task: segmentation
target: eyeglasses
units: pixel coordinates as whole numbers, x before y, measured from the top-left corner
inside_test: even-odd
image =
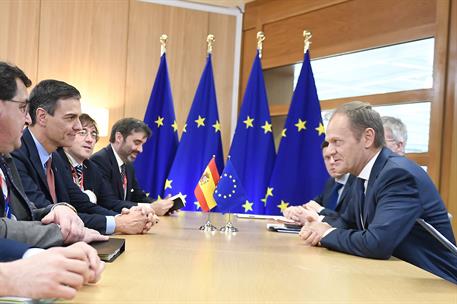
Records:
[[[27,100],[23,101],[19,101],[11,99],[10,100],[6,100],[12,102],[19,103],[19,109],[23,114],[27,114],[29,110],[29,101]]]
[[[90,134],[91,137],[96,141],[98,141],[99,137],[97,132],[95,131],[90,132],[86,129],[83,129],[79,131],[78,130],[77,134],[85,138]]]

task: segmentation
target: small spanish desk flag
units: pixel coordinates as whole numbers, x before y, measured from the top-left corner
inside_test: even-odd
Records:
[[[208,212],[216,206],[217,204],[213,196],[215,190],[220,178],[214,156],[208,164],[199,181],[194,191],[195,196],[199,202],[200,206],[203,211]]]

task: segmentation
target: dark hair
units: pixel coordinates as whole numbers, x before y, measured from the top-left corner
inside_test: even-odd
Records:
[[[17,91],[17,86],[16,79],[20,79],[26,87],[30,87],[32,83],[31,81],[25,74],[21,69],[16,66],[0,61],[0,100],[10,100],[16,95]]]
[[[115,142],[115,136],[116,132],[120,132],[122,135],[124,139],[132,133],[135,132],[144,132],[148,138],[151,136],[152,132],[150,128],[143,121],[133,118],[123,118],[115,123],[112,128],[110,136],[110,142],[113,143]]]
[[[328,147],[329,146],[329,142],[327,141],[323,141],[321,145],[321,149],[323,150],[323,149]]]
[[[99,132],[96,121],[86,113],[82,113],[79,117],[79,119],[83,128],[86,127],[94,127],[95,131],[97,134],[96,141],[98,141],[99,137]]]
[[[366,128],[372,128],[375,132],[374,146],[377,148],[385,145],[384,130],[380,114],[373,109],[370,104],[358,101],[354,101],[352,102],[346,103],[338,107],[333,113],[332,117],[337,114],[342,114],[349,118],[351,124],[351,128],[357,140],[361,139],[362,135]]]
[[[30,104],[29,112],[32,122],[32,127],[36,122],[36,109],[41,108],[51,115],[54,115],[57,103],[61,99],[67,99],[71,98],[80,99],[81,97],[80,92],[73,86],[61,81],[55,80],[43,80],[37,84],[30,94],[29,100]]]

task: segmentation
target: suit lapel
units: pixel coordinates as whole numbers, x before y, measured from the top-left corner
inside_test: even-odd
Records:
[[[30,161],[34,169],[41,180],[41,181],[45,186],[49,193],[49,190],[45,174],[35,143],[27,127],[24,131],[23,138],[23,142],[27,148],[27,149],[29,153]]]
[[[123,184],[117,161],[113,151],[111,145],[109,145],[105,148],[111,165],[112,174],[113,178],[113,183],[114,181],[118,194],[118,198],[123,201],[124,193],[123,188]]]
[[[379,174],[383,168],[391,153],[389,149],[383,148],[374,164],[370,174],[370,177],[368,181],[366,194],[365,199],[365,205],[363,209],[363,217],[364,223],[368,223],[368,221],[372,222],[371,221],[375,213],[376,205],[374,194],[373,186]]]

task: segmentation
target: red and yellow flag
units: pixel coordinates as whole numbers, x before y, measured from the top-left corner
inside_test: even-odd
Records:
[[[213,197],[214,192],[220,178],[218,170],[215,162],[215,158],[213,157],[208,164],[199,181],[194,191],[194,193],[203,211],[208,212],[217,205]]]

